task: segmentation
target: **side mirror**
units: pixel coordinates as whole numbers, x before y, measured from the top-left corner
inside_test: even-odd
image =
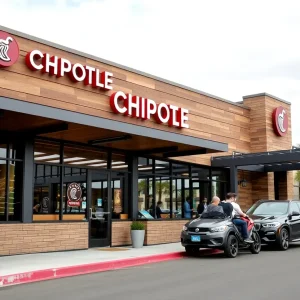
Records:
[[[293,211],[290,215],[290,217],[296,216],[300,216],[300,213],[295,211]]]

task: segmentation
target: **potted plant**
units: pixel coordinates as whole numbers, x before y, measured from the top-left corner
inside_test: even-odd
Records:
[[[144,223],[137,221],[133,221],[131,225],[131,236],[132,244],[133,248],[139,248],[143,247],[145,234],[145,227]]]

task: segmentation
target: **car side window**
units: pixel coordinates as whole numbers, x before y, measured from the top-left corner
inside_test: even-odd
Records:
[[[299,203],[293,202],[292,201],[290,208],[290,213],[295,212],[296,212],[300,213],[300,208],[298,204]]]

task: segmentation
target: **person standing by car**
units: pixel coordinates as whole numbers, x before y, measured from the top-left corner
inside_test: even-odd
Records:
[[[200,202],[197,208],[197,211],[200,216],[203,212],[204,212],[207,207],[207,198],[204,198],[202,202],[201,200],[201,204]]]
[[[241,209],[239,205],[239,204],[236,203],[237,198],[237,194],[233,193],[228,193],[226,196],[226,202],[230,202],[233,207],[232,216],[232,221],[236,226],[240,226],[241,228],[241,233],[243,238],[246,243],[253,243],[253,240],[249,238],[249,235],[247,227],[247,222],[243,220],[238,218],[239,216],[247,218],[248,217]]]
[[[190,206],[191,200],[192,199],[188,196],[187,195],[186,200],[184,203],[184,218],[186,218],[191,219],[192,217],[193,208],[192,210]]]

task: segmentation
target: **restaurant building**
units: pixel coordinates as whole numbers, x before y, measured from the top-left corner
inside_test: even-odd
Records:
[[[291,172],[262,172],[250,167],[213,166],[219,156],[246,154],[269,151],[291,149],[291,110],[290,103],[265,93],[243,97],[243,102],[236,103],[83,53],[0,26],[0,255],[83,249],[97,247],[131,245],[130,226],[132,220],[140,219],[146,226],[145,245],[175,242],[179,241],[181,228],[185,222],[184,202],[190,197],[190,207],[196,211],[199,201],[217,195],[223,199],[228,191],[239,192],[239,202],[245,210],[261,198],[276,199],[293,198],[293,176]],[[158,201],[162,202],[162,214],[160,219],[156,218],[154,207]]]

